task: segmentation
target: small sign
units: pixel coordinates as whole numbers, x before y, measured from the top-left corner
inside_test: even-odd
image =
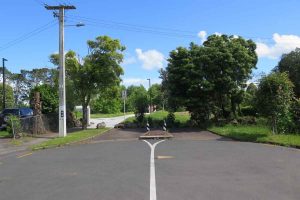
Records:
[[[60,111],[62,112],[60,114],[62,119],[64,116],[64,111]]]

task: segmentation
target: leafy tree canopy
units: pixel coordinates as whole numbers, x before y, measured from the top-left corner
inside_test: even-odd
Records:
[[[189,48],[179,47],[170,53],[169,63],[166,70],[167,74],[163,77],[168,77],[166,81],[169,95],[175,105],[184,105],[192,114],[192,118],[198,121],[206,121],[212,112],[216,118],[217,116],[227,117],[228,112],[235,114],[236,105],[241,103],[241,88],[246,88],[246,82],[250,77],[252,70],[256,68],[257,56],[255,52],[256,46],[254,42],[250,40],[245,40],[240,37],[237,38],[233,36],[222,35],[222,36],[213,35],[208,37],[207,41],[201,46],[191,43]]]
[[[290,80],[292,81],[295,87],[294,88],[294,92],[297,98],[298,97],[299,99],[300,95],[300,50],[298,47],[296,50],[289,53],[283,55],[277,67],[275,67],[274,71],[283,72],[287,72]]]
[[[284,72],[285,73],[273,73],[261,79],[256,96],[256,104],[259,112],[264,116],[268,117],[272,123],[274,133],[275,132],[281,133],[287,131],[291,124],[291,115],[290,110],[292,103],[293,94],[293,90],[294,84],[288,79],[288,74]]]
[[[99,36],[94,40],[90,40],[87,42],[89,49],[89,54],[84,58],[82,63],[78,60],[74,51],[69,51],[66,55],[66,77],[71,81],[74,86],[74,92],[77,97],[81,103],[83,108],[83,128],[87,128],[87,107],[89,104],[93,95],[97,94],[104,89],[109,87],[113,87],[119,85],[121,80],[119,76],[123,74],[123,70],[120,65],[123,59],[123,55],[122,52],[126,49],[121,44],[119,40],[113,39],[108,36]],[[54,64],[58,64],[58,57],[55,55],[51,55],[50,60]]]

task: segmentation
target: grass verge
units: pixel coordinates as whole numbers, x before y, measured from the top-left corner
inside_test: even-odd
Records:
[[[109,128],[105,128],[103,129],[94,129],[84,130],[77,132],[72,133],[63,138],[57,138],[51,139],[47,141],[28,147],[32,150],[35,150],[51,148],[58,147],[74,143],[86,140],[99,135],[109,130]]]
[[[0,131],[0,138],[11,138],[12,137],[10,133],[6,131]]]
[[[260,125],[261,126],[239,125],[235,126],[233,125],[226,125],[222,127],[212,127],[207,129],[219,135],[231,138],[237,140],[242,141],[246,141],[260,143],[265,143],[279,145],[289,147],[293,147],[300,148],[300,135],[294,134],[272,134],[272,132],[268,127]]]
[[[190,120],[190,116],[188,112],[175,112],[175,123],[179,125],[177,126],[186,126],[187,122]],[[158,111],[156,112],[149,114],[151,115],[146,115],[146,119],[147,118],[151,117],[154,123],[161,122],[165,119],[167,118],[168,112],[166,111]],[[136,122],[136,118],[134,117],[130,117],[125,120],[125,123],[132,123]]]

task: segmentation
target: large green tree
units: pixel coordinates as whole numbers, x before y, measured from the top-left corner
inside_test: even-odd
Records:
[[[293,93],[293,83],[289,79],[287,73],[280,73],[272,73],[267,76],[262,78],[259,85],[258,90],[256,93],[256,104],[258,112],[262,115],[268,117],[272,124],[273,132],[276,133],[284,133],[290,129],[292,122],[292,118],[290,110],[292,105]]]
[[[149,105],[149,101],[146,89],[142,85],[138,86],[137,86],[132,85],[127,88],[126,111],[138,112],[138,110],[145,112],[146,112],[147,108]],[[144,99],[144,101],[141,101],[141,105],[137,105],[137,101],[138,102],[137,98]],[[139,107],[140,109],[136,108]]]
[[[229,114],[236,115],[236,108],[242,101],[242,94],[241,89],[246,87],[246,82],[250,77],[252,71],[256,66],[257,60],[257,56],[255,52],[256,46],[254,42],[250,40],[246,40],[240,37],[229,36],[225,35],[220,36],[216,35],[208,36],[207,41],[201,46],[191,43],[190,48],[179,47],[170,53],[169,63],[166,69],[167,75],[166,81],[169,95],[169,99],[172,99],[172,104],[177,105],[184,105],[191,114],[193,119],[199,122],[208,120],[212,112],[216,118],[221,117],[228,118]]]
[[[105,89],[101,91],[101,93],[97,95],[97,97],[92,100],[91,105],[91,111],[94,113],[119,113],[121,110],[122,105],[121,94],[122,88],[118,86],[113,87],[105,88]]]
[[[87,128],[87,108],[93,96],[100,93],[103,90],[108,87],[114,87],[120,84],[121,80],[119,76],[123,74],[123,70],[120,65],[123,60],[123,52],[125,48],[120,42],[119,40],[113,39],[108,36],[99,36],[94,40],[90,40],[87,42],[89,50],[89,54],[83,59],[83,62],[79,62],[76,55],[74,51],[69,51],[66,55],[66,76],[73,85],[74,93],[82,105],[83,109],[83,119],[82,128],[85,129]],[[50,59],[54,64],[58,64],[57,56],[51,54]]]
[[[281,59],[279,62],[277,67],[275,67],[274,71],[283,72],[287,72],[290,80],[292,81],[295,87],[294,88],[294,92],[297,98],[298,97],[299,99],[300,95],[300,48],[298,48],[293,51],[287,54],[282,55]]]
[[[155,105],[157,109],[160,109],[164,107],[163,94],[162,88],[161,84],[155,84],[151,85],[151,86],[148,91],[148,95],[150,96],[151,94],[151,102],[154,107]]]
[[[143,121],[144,117],[144,115],[148,109],[147,109],[149,105],[149,100],[147,92],[145,88],[141,85],[142,86],[136,86],[130,87],[132,88],[127,91],[129,91],[129,95],[128,100],[132,107],[135,114],[136,118],[140,123]]]

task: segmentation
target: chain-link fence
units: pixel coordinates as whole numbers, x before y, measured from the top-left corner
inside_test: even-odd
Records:
[[[40,115],[25,117],[23,118],[11,117],[8,122],[9,126],[7,127],[9,132],[10,131],[13,135],[15,139],[16,138],[23,135],[39,135],[51,132],[57,132],[58,126],[58,118],[56,114],[50,114],[48,115]]]
[[[39,135],[48,133],[52,132],[58,132],[58,128],[59,122],[57,113],[53,113],[49,114],[46,114],[24,117],[25,118],[11,117],[7,119],[8,127],[7,125],[8,130],[12,133],[14,137],[18,137],[24,135]],[[70,128],[77,127],[81,126],[81,125],[80,121],[76,119],[74,115],[70,112],[68,112],[67,115],[67,127]]]

